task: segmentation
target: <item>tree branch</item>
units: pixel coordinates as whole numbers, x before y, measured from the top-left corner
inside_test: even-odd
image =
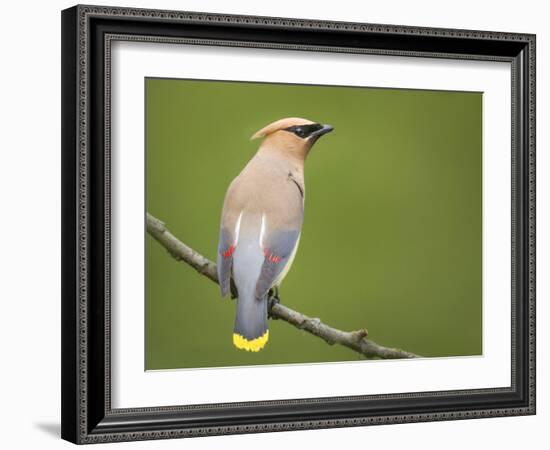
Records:
[[[357,331],[347,332],[326,325],[317,318],[312,318],[281,304],[276,303],[271,306],[270,317],[283,320],[299,329],[321,338],[330,345],[339,344],[349,348],[369,358],[375,357],[385,359],[416,358],[420,356],[400,349],[384,347],[367,338],[367,330],[363,329]],[[185,262],[213,282],[218,283],[217,269],[215,264],[180,241],[168,230],[163,222],[147,212],[147,231],[154,238],[177,260]],[[236,295],[234,287],[231,292]]]

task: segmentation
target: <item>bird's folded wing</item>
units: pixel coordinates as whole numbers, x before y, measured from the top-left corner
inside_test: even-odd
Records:
[[[260,299],[264,297],[287,265],[297,243],[300,234],[299,230],[275,230],[271,232],[267,238],[263,249],[265,257],[256,287],[256,298]]]
[[[220,231],[217,260],[217,267],[219,283],[222,297],[226,296],[230,293],[231,271],[233,260],[233,255],[236,245],[234,234],[222,225]]]

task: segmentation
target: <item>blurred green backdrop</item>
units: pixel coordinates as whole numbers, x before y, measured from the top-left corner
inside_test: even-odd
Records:
[[[370,338],[383,345],[399,347],[425,356],[479,355],[482,351],[482,97],[480,93],[157,79],[146,79],[146,210],[163,221],[178,238],[214,261],[216,257],[220,213],[226,188],[253,155],[260,142],[248,140],[254,132],[273,121],[291,115],[332,124],[336,130],[316,143],[306,163],[306,199],[304,227],[296,260],[281,289],[282,303],[343,330],[368,329]],[[235,302],[220,298],[218,286],[175,260],[149,235],[146,240],[146,369],[159,369],[358,360],[362,357],[344,347],[332,346],[281,321],[270,321],[270,339],[264,351],[252,353],[237,350],[231,345]]]

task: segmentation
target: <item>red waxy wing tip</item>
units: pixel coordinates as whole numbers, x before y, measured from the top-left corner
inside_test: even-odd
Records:
[[[224,258],[226,259],[232,256],[235,250],[235,246],[231,245],[226,251],[222,251],[221,254],[223,257]]]
[[[264,249],[264,254],[267,260],[273,263],[278,263],[281,261],[282,257],[275,255],[268,250],[269,249]]]

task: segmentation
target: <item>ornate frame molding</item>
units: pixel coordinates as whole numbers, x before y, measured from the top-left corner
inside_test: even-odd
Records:
[[[90,443],[323,428],[535,414],[535,35],[523,34],[294,19],[91,6],[76,6],[63,12],[63,131],[63,217],[62,372],[63,382],[62,415],[62,437],[76,443]],[[110,399],[110,85],[111,43],[116,40],[283,49],[499,61],[512,63],[512,336],[512,386],[508,388],[300,400],[112,410]],[[325,405],[349,401],[378,402],[400,400],[414,408],[415,400],[434,398],[434,407],[405,414],[368,412],[327,417],[264,421],[242,420],[242,407],[277,408],[278,412],[290,407],[315,405],[319,417]],[[326,34],[316,43],[292,42],[292,38],[313,30],[329,32],[345,43],[350,33],[376,45],[346,46]],[[212,425],[201,425],[183,417],[190,411],[200,411],[202,423],[213,409],[240,410],[233,423],[212,419]],[[209,36],[155,36],[143,33],[153,22],[174,30],[196,25],[196,33]],[[454,398],[470,405],[468,410],[438,403],[437,398]],[[235,39],[229,32],[234,27],[246,31],[250,39]],[[213,29],[227,34],[227,38],[211,37]],[[261,33],[291,42],[267,41]],[[94,114],[101,107],[103,124],[99,125]],[[452,51],[441,50],[444,40]],[[100,343],[103,347],[100,359],[96,354]],[[91,400],[101,391],[100,402]],[[134,25],[130,32],[124,28],[129,24]],[[103,154],[98,162],[98,147]]]

